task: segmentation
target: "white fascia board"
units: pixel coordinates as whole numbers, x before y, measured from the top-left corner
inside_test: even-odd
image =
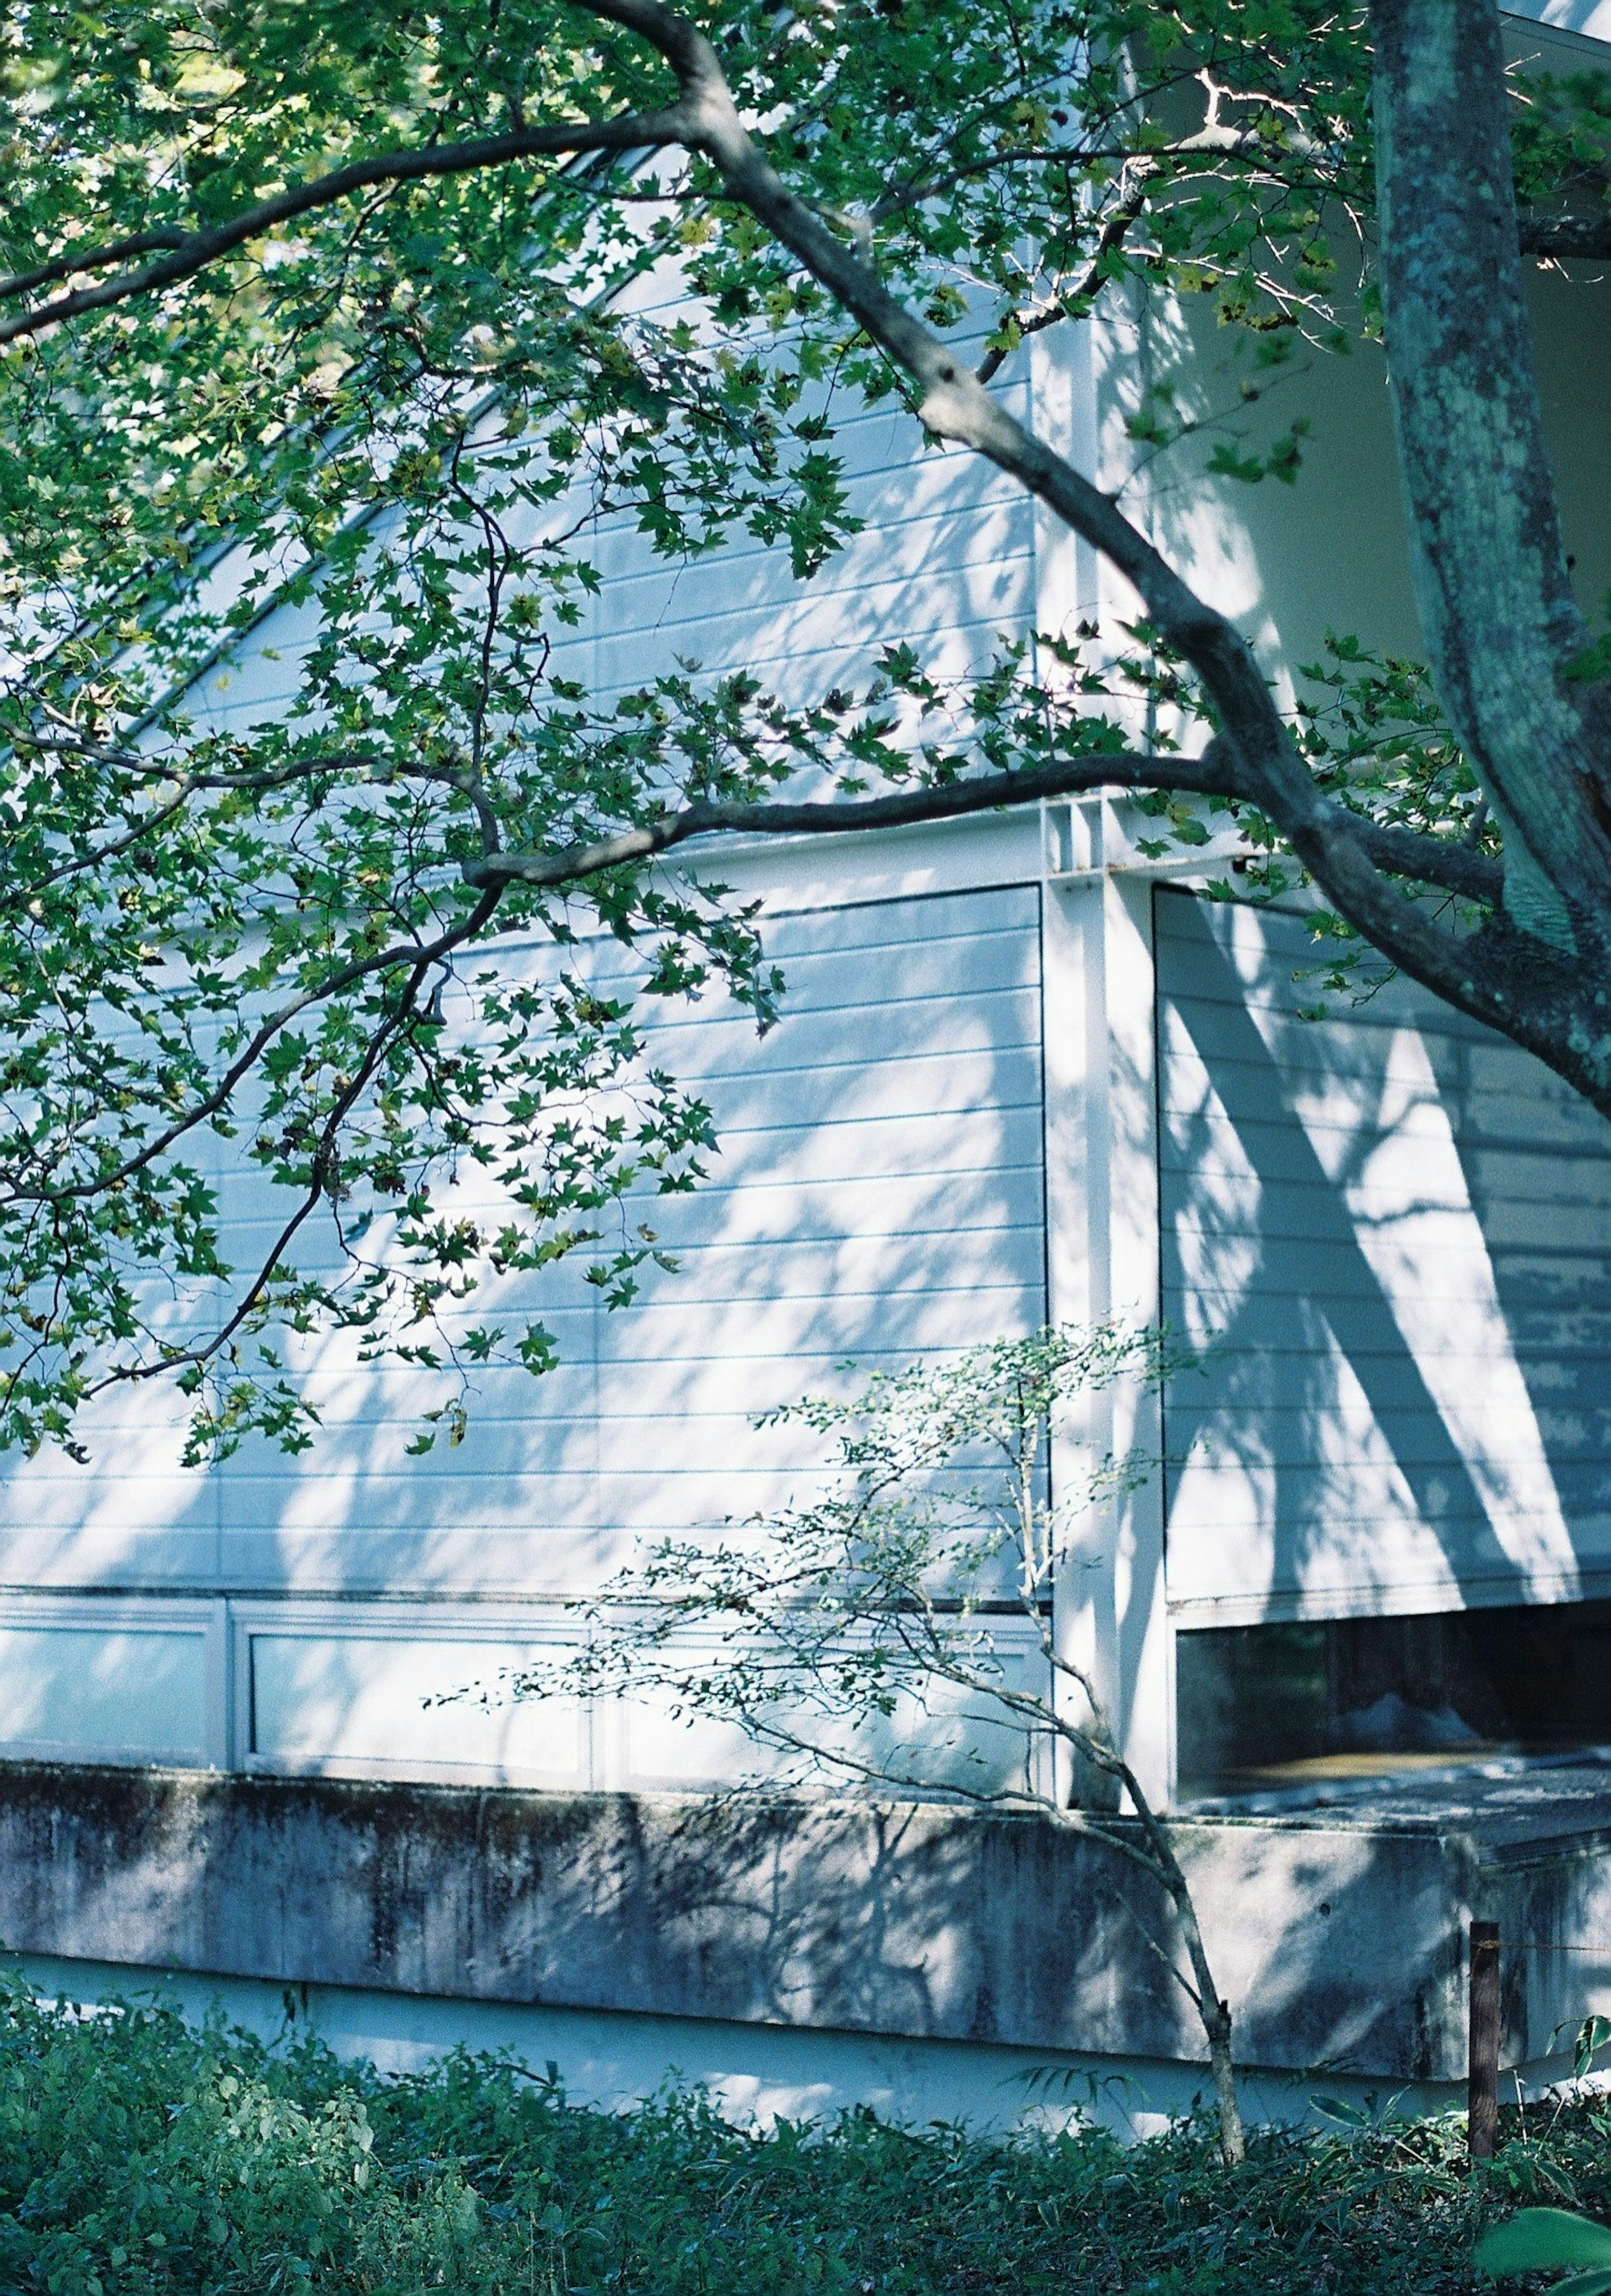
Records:
[[[755,836],[691,848],[678,873],[760,901],[765,912],[821,909],[1036,882],[1043,873],[1041,808],[1027,803],[1009,811],[882,831],[838,832],[822,835]]]
[[[1507,37],[1506,47],[1529,60],[1533,53],[1548,65],[1568,69],[1598,60],[1611,64],[1611,0],[1517,0],[1517,4],[1501,11],[1501,22]]]

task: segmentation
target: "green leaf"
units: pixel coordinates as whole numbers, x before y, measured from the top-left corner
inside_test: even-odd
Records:
[[[1579,2027],[1574,2042],[1574,2077],[1582,2080],[1591,2070],[1595,2054],[1611,2040],[1611,2021],[1599,2013],[1591,2013]]]
[[[1259,484],[1265,475],[1265,463],[1256,456],[1243,456],[1231,446],[1221,441],[1213,450],[1206,467],[1210,475],[1226,477],[1246,484]]]
[[[1496,2278],[1574,2266],[1603,2267],[1590,2276],[1597,2289],[1611,2286],[1611,2229],[1570,2212],[1549,2208],[1526,2209],[1484,2236],[1474,2251],[1474,2261]],[[1574,2296],[1590,2296],[1589,2289],[1571,2283]]]

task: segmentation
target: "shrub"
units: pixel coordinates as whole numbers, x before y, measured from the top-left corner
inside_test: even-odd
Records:
[[[389,2079],[303,2038],[274,2046],[214,2021],[197,2030],[160,2002],[128,2002],[87,2012],[38,2004],[13,1980],[0,1988],[0,2288],[35,2296],[280,2296],[280,2292],[483,2291],[511,2296],[1425,2296],[1492,2286],[1468,2260],[1480,2230],[1530,2201],[1611,2215],[1611,2110],[1591,2101],[1544,2118],[1509,2116],[1500,2158],[1473,2177],[1456,2117],[1253,2135],[1246,2163],[1228,2175],[1205,2118],[1127,2148],[1102,2129],[988,2140],[948,2127],[906,2131],[855,2112],[823,2131],[782,2124],[765,2136],[727,2125],[701,2095],[669,2093],[624,2116],[567,2104],[558,2083],[503,2060],[454,2054],[423,2073]]]

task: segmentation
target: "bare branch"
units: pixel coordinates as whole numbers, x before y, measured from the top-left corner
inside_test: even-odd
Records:
[[[1120,1911],[1131,1921],[1141,1942],[1161,1963],[1168,1975],[1182,1988],[1195,2010],[1200,2013],[1203,2006],[1202,1997],[1170,1956],[1147,1929],[1128,1900],[1121,1897],[1115,1897]]]
[[[1001,148],[977,161],[914,178],[885,194],[871,208],[869,219],[875,225],[946,193],[959,184],[1014,168],[1031,165],[1085,168],[1102,160],[1130,167],[1138,163],[1137,148],[1128,142],[1108,145],[1098,143],[1061,147],[1030,146]],[[1318,148],[1306,142],[1272,147],[1269,138],[1258,133],[1212,126],[1169,143],[1148,146],[1139,160],[1150,176],[1165,161],[1203,157],[1234,165],[1247,164],[1263,173],[1273,174],[1275,162],[1289,148],[1310,159],[1319,156]]]
[[[945,1798],[971,1808],[1042,1816],[1063,1830],[1100,1842],[1139,1867],[1173,1896],[1170,1874],[1146,1846],[1135,1820],[1059,1803],[1029,1789],[977,1787],[948,1779],[942,1790]],[[903,1786],[927,1800],[937,1798],[935,1785],[915,1779],[903,1780],[884,1764],[838,1745],[828,1750],[779,1721],[750,1714],[742,1718],[742,1726],[755,1741],[781,1753],[798,1755],[820,1769],[898,1792]]]
[[[699,803],[593,844],[571,845],[553,854],[508,852],[463,864],[464,880],[474,886],[515,882],[539,886],[568,883],[632,861],[651,857],[694,838],[722,832],[732,834],[815,834],[888,828],[964,816],[1105,786],[1146,788],[1170,786],[1230,800],[1239,795],[1229,755],[1215,743],[1198,759],[1164,758],[1129,753],[1096,753],[1054,767],[933,785],[877,799],[799,804]]]
[[[1095,294],[1102,282],[1105,258],[1117,250],[1146,206],[1147,191],[1144,180],[1116,208],[1104,225],[1091,261],[1078,282],[1062,291],[1055,301],[1041,311],[1020,317],[1016,322],[1020,339],[1040,332],[1070,316],[1070,307]],[[975,372],[980,383],[989,382],[1010,354],[1000,348],[990,350]]]

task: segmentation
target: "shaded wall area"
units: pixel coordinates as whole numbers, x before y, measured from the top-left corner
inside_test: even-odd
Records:
[[[1165,1315],[1196,1353],[1166,1398],[1167,1587],[1178,1642],[1180,1776],[1186,1792],[1250,1790],[1344,1766],[1611,1744],[1611,1128],[1535,1060],[1374,963],[1349,997],[1321,988],[1330,960],[1304,914],[1157,895]]]
[[[1347,356],[1298,344],[1280,366],[1261,367],[1255,347],[1190,302],[1154,296],[1142,324],[1116,327],[1103,387],[1108,433],[1104,484],[1127,487],[1125,506],[1135,515],[1145,504],[1155,537],[1201,594],[1239,622],[1287,702],[1296,692],[1317,693],[1303,670],[1323,659],[1328,632],[1357,638],[1370,650],[1424,660],[1384,352],[1379,342],[1360,340]],[[1603,263],[1529,266],[1526,285],[1544,422],[1575,594],[1594,630],[1603,629],[1611,580],[1611,427],[1606,421],[1604,377],[1611,371],[1611,280]],[[1206,468],[1214,447],[1229,442],[1242,455],[1263,454],[1296,422],[1304,423],[1296,484],[1243,483]],[[1167,451],[1141,454],[1141,477],[1129,479],[1139,455],[1123,425],[1149,386],[1169,421],[1186,417],[1190,426]],[[1558,49],[1537,60],[1553,71],[1581,70],[1588,59]],[[1346,278],[1359,259],[1352,245],[1336,249]]]
[[[1160,892],[1157,897],[1165,1312],[1199,1355],[1168,1395],[1169,1595],[1178,1612],[1206,1624],[1550,1601],[1611,1590],[1611,1128],[1539,1062],[1400,978],[1353,1002],[1324,996],[1314,976],[1327,963],[1304,916]]]
[[[989,1817],[938,1804],[717,1803],[673,1797],[581,1796],[7,1764],[0,1767],[0,1934],[12,1950],[77,1961],[485,2002],[516,2003],[1195,2062],[1202,2055],[1189,2005],[1162,1964],[1179,1950],[1163,1903],[1116,1851],[1037,1818]],[[1586,1948],[1513,1957],[1507,1993],[1507,2062],[1542,2057],[1556,2023],[1611,1998],[1611,1772],[1564,1775],[1547,1810],[1513,1783],[1293,1819],[1199,1820],[1176,1829],[1220,1982],[1233,2003],[1245,2062],[1409,2080],[1453,2080],[1464,2068],[1463,1937],[1471,1913],[1497,1915],[1509,1938]]]

